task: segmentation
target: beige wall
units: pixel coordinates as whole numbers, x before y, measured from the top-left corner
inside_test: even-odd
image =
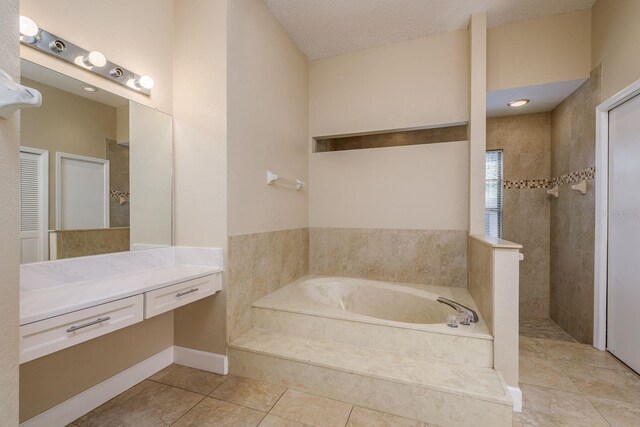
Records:
[[[173,313],[169,312],[134,325],[20,365],[20,421],[22,422],[64,401],[163,350],[173,345]]]
[[[174,232],[175,244],[224,248],[226,260],[227,236],[227,0],[181,0],[175,2],[175,34],[173,55],[174,93]],[[226,354],[225,325],[225,311],[226,283],[222,293],[199,301],[175,311],[175,345],[222,354]],[[206,40],[206,51],[203,47],[197,40]],[[199,66],[193,66],[196,58]]]
[[[140,103],[171,113],[172,103],[172,84],[173,0],[114,0],[106,2],[99,0],[64,0],[60,1],[20,0],[20,13],[34,19],[39,26],[88,50],[99,50],[110,60],[139,74],[147,74],[153,77],[155,84],[150,97],[135,92],[123,86],[87,72],[77,67],[25,46],[20,47],[21,57]]]
[[[487,35],[488,45],[487,57],[488,71],[487,82],[489,91],[536,85],[554,82],[587,78],[591,67],[590,57],[591,11],[587,9],[578,12],[553,16],[490,28]]]
[[[0,181],[0,191],[4,197],[0,206],[0,270],[2,275],[0,281],[0,385],[0,417],[2,425],[13,426],[18,424],[18,363],[19,343],[18,339],[19,307],[19,262],[20,257],[19,230],[19,113],[8,120],[0,119],[0,170],[2,174]],[[5,0],[0,3],[0,68],[6,71],[16,82],[19,78],[20,68],[18,46],[18,0]]]
[[[640,37],[640,27],[637,20],[640,15],[640,2],[636,0],[598,0],[592,10],[592,38],[591,65],[594,69],[598,64],[602,64],[602,100],[604,101],[631,84],[640,78],[640,52],[638,48],[638,41]]]
[[[549,317],[549,299],[550,205],[551,201],[544,188],[504,188],[503,193],[503,238],[523,245],[524,260],[520,265],[520,314],[524,316]],[[534,114],[492,118],[487,121],[487,150],[503,149],[503,179],[510,181],[540,179],[551,179],[550,161],[551,117],[549,113]]]
[[[469,113],[469,49],[468,31],[462,30],[343,55],[316,60],[310,62],[309,79],[309,130],[312,137],[408,128],[467,121]]]
[[[310,159],[310,193],[309,220],[311,227],[388,228],[393,229],[451,229],[466,230],[468,214],[468,153],[467,142],[457,142],[331,152],[313,153]]]
[[[262,0],[243,0],[229,2],[228,66],[228,234],[234,235],[304,227],[308,224],[308,209],[307,191],[296,191],[290,187],[265,185],[266,171],[270,170],[285,177],[308,180],[308,127],[308,61],[279,23],[269,11]]]
[[[56,186],[56,152],[69,153],[97,158],[106,159],[107,145],[107,139],[116,139],[116,109],[112,107],[27,79],[22,79],[23,84],[34,88],[40,91],[43,97],[43,102],[41,108],[25,109],[21,114],[21,145],[49,151],[49,229],[56,229],[56,208],[55,204],[56,196],[55,190]]]

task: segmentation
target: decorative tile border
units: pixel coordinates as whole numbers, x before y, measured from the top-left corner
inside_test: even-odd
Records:
[[[527,180],[509,181],[507,180],[503,181],[503,188],[508,189],[525,189],[548,188],[552,188],[556,185],[570,184],[584,180],[595,179],[595,167],[591,167],[589,168],[564,174],[558,177],[550,179],[539,179]]]
[[[121,191],[112,190],[110,191],[110,195],[112,198],[116,198],[123,197],[128,198],[130,197],[130,193],[127,191]]]

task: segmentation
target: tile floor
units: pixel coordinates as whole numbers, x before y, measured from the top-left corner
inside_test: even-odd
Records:
[[[391,427],[426,426],[420,422],[398,417],[297,391],[280,386],[230,375],[223,376],[178,365],[171,365],[74,422],[72,426],[136,426],[233,426],[290,427],[305,426],[328,427],[334,426],[363,427],[387,426]],[[520,355],[520,376],[524,407],[522,414],[514,414],[513,427],[550,426],[600,426],[625,427],[640,426],[640,377],[608,353],[597,351],[590,346],[574,342],[556,325],[548,319],[534,319],[527,322],[521,330]]]
[[[589,345],[577,343],[549,319],[529,319],[525,327],[521,326],[520,349],[520,384],[523,395],[523,413],[514,414],[513,426],[590,426],[635,427],[640,426],[640,377],[608,353],[598,351]]]

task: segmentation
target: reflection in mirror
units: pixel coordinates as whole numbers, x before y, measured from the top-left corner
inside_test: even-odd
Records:
[[[38,65],[22,60],[22,84],[39,90],[43,97],[42,107],[21,111],[20,180],[21,208],[21,256],[24,263],[167,246],[172,244],[172,120],[170,116]]]

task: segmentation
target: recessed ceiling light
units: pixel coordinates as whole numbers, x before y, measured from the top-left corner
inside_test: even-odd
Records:
[[[83,89],[88,92],[97,92],[98,90],[97,88],[90,86],[82,86]]]
[[[520,107],[525,105],[529,103],[531,101],[528,99],[519,99],[515,100],[509,101],[507,105],[510,107]]]

